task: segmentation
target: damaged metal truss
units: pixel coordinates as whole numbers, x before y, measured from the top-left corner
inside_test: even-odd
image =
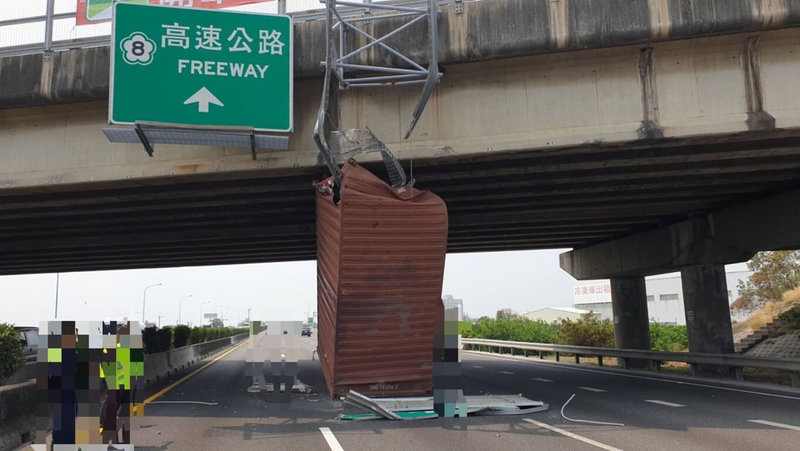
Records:
[[[314,131],[314,138],[323,159],[333,175],[337,191],[341,184],[341,172],[325,138],[326,126],[325,122],[330,104],[330,86],[333,75],[338,81],[340,89],[363,87],[396,86],[423,84],[423,90],[412,115],[410,123],[405,135],[406,139],[410,136],[442,74],[438,69],[438,0],[426,0],[425,8],[383,3],[357,3],[340,0],[319,0],[326,4],[326,43],[325,78],[320,108]],[[426,67],[390,46],[386,41],[428,19],[429,60]],[[371,22],[408,16],[411,20],[382,36],[377,37],[359,28],[358,24]],[[378,66],[356,63],[359,56],[377,47],[403,63],[404,67]],[[355,49],[349,49],[344,35],[348,32],[352,32],[366,39],[367,43]],[[387,149],[381,152],[391,175],[390,163],[400,168]],[[362,15],[343,14],[338,7],[349,7],[364,10]],[[392,176],[392,185],[399,181],[399,173]]]
[[[380,152],[389,177],[391,186],[395,188],[405,187],[409,184],[404,170],[393,154],[389,151],[385,144],[381,141],[368,129],[352,129],[341,131],[332,131],[330,137],[330,151],[336,164],[343,164],[351,158],[360,153]],[[410,184],[413,186],[413,179]]]

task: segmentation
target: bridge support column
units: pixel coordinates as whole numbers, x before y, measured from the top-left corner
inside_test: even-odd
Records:
[[[689,347],[690,352],[726,354],[734,352],[734,347],[731,320],[728,299],[724,265],[716,264],[704,264],[700,265],[687,266],[681,269],[681,274]],[[731,375],[730,369],[698,365],[694,369],[696,373]]]
[[[616,347],[622,349],[637,349],[650,350],[650,339],[645,282],[643,276],[633,276],[631,277],[614,277],[610,279],[611,288],[612,306],[614,321]],[[626,359],[623,364],[626,367],[644,368],[647,364],[646,360],[635,359]]]

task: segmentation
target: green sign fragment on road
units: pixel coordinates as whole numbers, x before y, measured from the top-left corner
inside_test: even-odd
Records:
[[[109,123],[114,124],[133,124],[137,122],[152,122],[206,126],[226,126],[251,127],[259,131],[291,132],[293,84],[292,57],[292,24],[289,16],[170,7],[119,2],[114,4],[109,105]]]

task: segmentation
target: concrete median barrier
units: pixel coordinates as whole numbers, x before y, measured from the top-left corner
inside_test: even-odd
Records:
[[[212,354],[233,344],[238,343],[247,338],[249,334],[240,334],[235,336],[223,338],[211,341],[187,346],[159,353],[151,354],[146,354],[144,360],[144,371],[146,383],[149,384],[168,376],[197,363]]]
[[[36,422],[35,420],[36,390],[35,382],[31,380],[18,384],[0,386],[0,451],[9,451],[15,449],[23,444],[32,440],[35,435]]]
[[[18,384],[25,382],[31,379],[36,377],[36,361],[31,361],[33,362],[28,362],[24,365],[11,376],[6,380],[5,385],[9,385]]]
[[[145,355],[144,360],[144,375],[146,384],[150,384],[169,374],[169,367],[167,355],[170,351],[162,352],[163,353],[149,354]]]

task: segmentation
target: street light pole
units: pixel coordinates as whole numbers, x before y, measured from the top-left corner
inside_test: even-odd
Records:
[[[146,297],[147,291],[150,288],[157,286],[161,286],[162,284],[163,283],[158,283],[145,287],[143,294],[143,298],[142,317],[142,328],[146,327],[145,314]]]
[[[56,287],[55,298],[55,319],[57,319],[58,311],[58,303],[59,287],[60,273],[57,273]]]
[[[178,325],[182,324],[181,323],[181,301],[187,298],[192,297],[191,293],[190,295],[187,295],[179,299],[179,308]]]

